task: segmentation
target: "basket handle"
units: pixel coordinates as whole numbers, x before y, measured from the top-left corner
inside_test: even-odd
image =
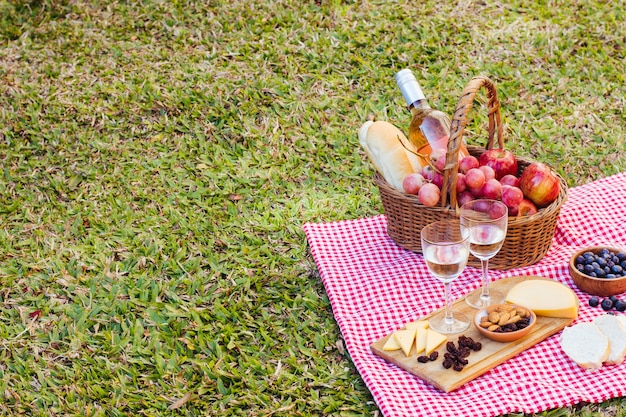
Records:
[[[448,194],[450,195],[450,206],[454,209],[457,205],[457,199],[456,188],[458,165],[458,153],[461,145],[463,136],[468,120],[468,115],[472,107],[477,92],[483,87],[485,88],[488,101],[488,141],[486,145],[486,149],[492,149],[494,146],[494,139],[497,134],[498,148],[504,148],[503,126],[501,120],[500,105],[494,83],[488,78],[484,76],[478,76],[471,79],[464,89],[461,98],[457,104],[451,125],[451,131],[447,149],[446,164],[444,168],[444,178],[441,202],[442,207],[446,207]]]

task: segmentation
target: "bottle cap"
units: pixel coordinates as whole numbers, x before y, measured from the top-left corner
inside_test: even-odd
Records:
[[[395,74],[394,78],[407,104],[410,105],[419,100],[424,100],[425,96],[420,87],[414,75],[410,69],[403,69]]]

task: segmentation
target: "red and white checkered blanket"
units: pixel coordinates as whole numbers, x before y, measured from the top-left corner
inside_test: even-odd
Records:
[[[583,402],[599,402],[626,394],[626,362],[618,366],[606,366],[594,373],[583,370],[566,357],[559,347],[559,333],[532,347],[451,393],[445,393],[377,356],[370,351],[370,344],[405,324],[443,306],[441,284],[431,278],[421,257],[396,245],[387,235],[385,215],[375,217],[329,223],[306,223],[303,227],[315,261],[351,358],[385,416],[492,416],[516,412],[534,413]],[[537,275],[557,280],[573,288],[579,297],[581,306],[577,322],[590,320],[605,311],[588,306],[589,295],[575,288],[568,271],[568,262],[572,253],[584,246],[608,244],[626,249],[626,172],[570,189],[568,199],[562,207],[552,245],[545,257],[533,266],[505,271],[491,271],[492,280],[517,275]],[[460,278],[453,283],[453,297],[458,298],[480,286],[480,273],[478,269],[468,267]]]

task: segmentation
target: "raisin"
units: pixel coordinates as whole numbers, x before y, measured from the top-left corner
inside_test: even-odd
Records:
[[[433,352],[429,355],[429,357],[430,361],[434,361],[438,358],[438,354],[439,355],[437,351]]]
[[[458,349],[457,356],[463,358],[464,358],[469,356],[471,352],[469,348],[467,347],[462,347]]]
[[[452,359],[448,359],[448,358],[443,361],[443,367],[446,369],[448,369],[452,367],[453,365],[454,364]]]
[[[421,363],[425,363],[429,361],[429,357],[428,356],[422,355],[417,358],[417,361]]]
[[[458,372],[462,371],[464,367],[465,366],[459,363],[455,363],[453,369]]]

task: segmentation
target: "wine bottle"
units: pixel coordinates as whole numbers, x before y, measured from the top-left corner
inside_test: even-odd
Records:
[[[416,148],[424,166],[428,163],[427,159],[433,150],[441,148],[447,150],[447,145],[450,134],[451,121],[448,115],[441,111],[431,108],[413,73],[410,69],[404,69],[395,74],[394,78],[412,114],[412,119],[409,128],[409,140]],[[458,157],[459,159],[470,154],[464,144],[461,144]]]

